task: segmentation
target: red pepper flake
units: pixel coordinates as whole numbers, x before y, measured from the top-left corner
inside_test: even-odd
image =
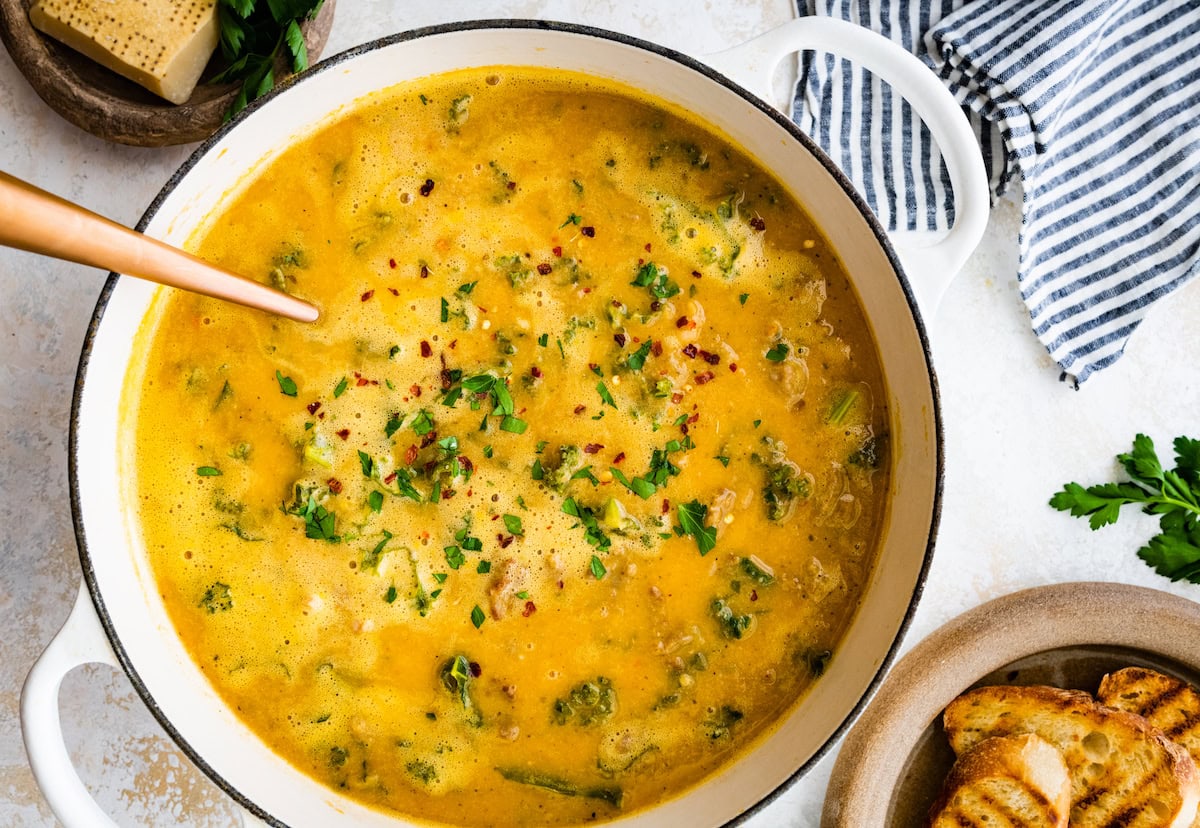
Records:
[[[683,398],[683,394],[679,392],[676,392],[671,395],[671,399],[672,403],[677,404],[681,402]]]
[[[438,433],[435,431],[431,431],[423,436],[420,444],[420,448],[425,448],[437,441],[438,437]],[[437,464],[431,462],[430,467],[431,467]]]
[[[691,358],[695,358],[699,352],[698,347],[694,344],[689,344],[682,349],[683,354]]]
[[[580,232],[586,237],[591,238],[595,238],[595,228],[592,226],[582,226]]]
[[[456,349],[457,344],[457,340],[453,340],[449,343],[448,347],[453,350],[454,349]]]
[[[342,429],[336,432],[337,436],[344,440],[347,440],[350,434],[350,429]]]
[[[389,287],[388,290],[392,295],[397,297],[400,295],[398,289],[397,289],[393,287]]]
[[[591,443],[584,446],[584,452],[588,454],[596,454],[605,447],[601,444]]]
[[[340,494],[343,489],[343,484],[337,479],[332,477],[327,480],[327,485],[331,493],[335,495]]]
[[[473,678],[479,678],[482,674],[482,669],[480,664],[472,661],[473,662],[469,662],[469,669],[471,674]]]
[[[536,606],[533,601],[526,601],[524,609],[522,612],[522,617],[528,617],[533,614],[536,610]]]
[[[668,498],[664,498],[662,502],[661,511],[662,514],[668,514],[670,510],[670,501]]]
[[[644,248],[647,253],[651,252],[652,248],[651,243],[645,243]]]
[[[561,258],[562,256],[562,246],[554,246],[552,249],[553,256]]]
[[[452,376],[449,369],[443,368],[440,372],[439,376],[442,390],[447,390],[452,386]]]
[[[463,455],[459,455],[457,459],[462,467],[466,475],[473,474],[474,468],[472,461],[467,457]]]
[[[356,387],[360,387],[364,386],[369,385],[371,381],[366,378],[362,377],[358,377],[356,381]]]
[[[683,328],[687,326],[689,322],[686,316],[680,316],[676,321],[676,328]]]
[[[711,365],[716,365],[720,363],[720,359],[719,355],[701,350],[698,355],[707,363]]]
[[[663,351],[663,347],[660,340],[653,340],[651,346],[651,353],[656,357],[661,356]]]
[[[552,271],[552,265],[547,262],[542,262],[537,265],[537,270],[539,274],[544,276],[549,275]]]
[[[531,367],[530,371],[531,375],[535,378],[541,378],[543,375],[541,369],[536,365]]]
[[[430,195],[433,190],[435,185],[433,179],[426,179],[426,180],[419,190],[420,196],[426,197]]]
[[[363,303],[371,299],[374,295],[375,290],[371,289],[363,293],[360,298]]]
[[[618,345],[620,347],[624,347],[626,343],[626,335],[623,333],[615,333],[614,336],[614,340]]]
[[[318,419],[324,420],[325,416],[325,412],[323,411],[317,415]]]
[[[421,356],[427,358],[432,355],[432,349],[428,341],[422,340],[420,343],[420,350]]]
[[[419,450],[417,444],[410,444],[405,454],[405,465],[412,466],[418,455]]]
[[[565,588],[565,583],[564,581],[560,579],[557,583],[557,585],[560,590]]]
[[[421,263],[420,270],[419,274],[421,279],[428,278],[430,272],[429,268],[427,264]]]
[[[736,363],[731,362],[729,365],[729,368],[731,372],[735,372],[739,369]]]
[[[309,413],[315,415],[320,408],[322,404],[318,401],[314,401],[306,406]]]
[[[516,189],[517,185],[516,181],[509,181],[506,186],[508,190],[513,191]]]
[[[451,498],[456,494],[455,490],[451,489],[445,489],[441,491],[441,500],[447,500]]]
[[[686,422],[690,424],[697,423],[701,415],[697,412],[690,416],[688,418]]]
[[[657,300],[653,300],[650,305],[650,309],[652,312],[656,312],[661,309],[662,303]]]
[[[702,278],[702,274],[698,271],[694,270],[690,273],[694,278],[698,279]]]
[[[750,594],[750,600],[753,602],[758,600],[757,590],[752,590]]]
[[[501,549],[507,548],[512,543],[515,538],[511,535],[505,535],[502,533],[497,533],[497,542]]]
[[[574,407],[574,414],[578,415],[582,413],[586,410],[586,406],[581,404]]]
[[[397,263],[395,259],[390,257],[389,262],[389,266],[391,269],[395,269],[397,267]]]
[[[409,389],[410,393],[415,397],[419,398],[421,396],[422,390],[419,384],[414,384]]]
[[[398,476],[397,472],[393,471],[383,478],[383,482],[386,484],[391,484]]]
[[[589,363],[588,366],[591,371],[596,372],[599,367],[597,363]]]
[[[751,218],[749,223],[753,229],[760,232],[765,231],[766,227],[765,221],[760,216],[756,216]]]
[[[620,464],[624,460],[626,456],[624,452],[620,452],[615,456],[613,460],[613,464]]]

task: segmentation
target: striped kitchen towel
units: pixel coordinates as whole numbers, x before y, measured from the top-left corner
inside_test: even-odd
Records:
[[[917,54],[937,72],[964,107],[979,138],[995,196],[1003,194],[1014,175],[1019,176],[1024,194],[1018,282],[1036,333],[1069,380],[1078,383],[1117,360],[1149,306],[1200,271],[1200,0],[799,0],[800,12],[842,18],[879,31]],[[944,229],[954,220],[948,177],[929,133],[888,87],[854,66],[825,54],[805,53],[795,100],[795,120],[848,173],[887,228]]]

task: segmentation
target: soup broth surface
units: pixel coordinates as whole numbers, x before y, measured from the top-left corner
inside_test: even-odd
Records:
[[[566,824],[615,818],[677,795],[733,759],[774,726],[834,658],[877,548],[888,473],[885,396],[873,343],[852,290],[822,236],[779,182],[729,142],[674,108],[591,78],[498,66],[407,83],[365,101],[278,156],[237,194],[193,241],[197,254],[315,302],[322,318],[308,326],[181,292],[162,291],[144,329],[126,393],[130,504],[178,635],[222,697],[261,738],[296,767],[346,796],[415,820],[474,825]]]

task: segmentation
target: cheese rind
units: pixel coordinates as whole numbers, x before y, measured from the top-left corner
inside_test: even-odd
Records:
[[[190,97],[218,42],[216,0],[36,0],[29,12],[32,24],[43,32],[173,103],[183,103]]]

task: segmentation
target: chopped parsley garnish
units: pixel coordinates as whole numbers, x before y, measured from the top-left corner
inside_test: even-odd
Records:
[[[440,299],[440,321],[444,323],[449,321],[449,306],[447,301],[444,297]]]
[[[743,293],[739,295],[739,303],[744,306],[749,297],[749,293]]]
[[[474,289],[478,282],[474,280],[474,282],[465,283],[459,286],[456,292],[462,295],[469,295]]]
[[[582,217],[572,212],[563,223],[558,227],[561,229],[570,225],[580,225],[582,221]]]
[[[692,502],[679,504],[677,510],[678,515],[683,532],[693,537],[696,542],[701,556],[705,555],[715,547],[716,537],[716,527],[704,526],[708,511],[708,507],[693,498]]]
[[[506,416],[501,420],[500,427],[501,430],[510,433],[521,434],[526,431],[528,424],[522,419],[512,416]]]
[[[210,614],[231,609],[234,604],[229,586],[221,582],[215,582],[207,588],[198,605],[204,609]]]
[[[314,490],[308,490],[297,484],[295,491],[295,500],[286,511],[290,514],[300,517],[305,521],[306,537],[313,539],[321,539],[330,542],[338,542],[342,539],[336,534],[336,515],[328,510],[318,502]]]
[[[404,417],[399,415],[392,415],[388,420],[385,426],[385,433],[387,437],[391,437],[403,426]]]
[[[631,370],[640,371],[644,366],[646,360],[650,353],[652,346],[652,341],[648,339],[633,353],[628,356],[626,360],[626,364]]]
[[[391,584],[383,597],[386,603],[390,604],[394,603],[398,596],[397,588]]]
[[[423,409],[418,413],[411,426],[412,430],[419,436],[424,436],[434,429],[434,423],[428,412]]]
[[[484,560],[480,560],[477,565],[476,572],[479,574],[488,574],[491,569],[491,562]]]
[[[290,377],[285,377],[278,369],[276,372],[276,378],[280,388],[281,393],[287,396],[296,397],[298,393],[298,387],[294,380]]]
[[[470,617],[473,624],[477,629],[481,627],[485,620],[485,615],[482,609],[477,604],[472,609]]]
[[[721,462],[724,467],[728,467],[730,460],[729,456],[719,455],[712,458]]]
[[[673,282],[668,279],[667,271],[652,262],[648,262],[639,268],[632,285],[647,288],[653,297],[660,300],[670,298],[680,293],[680,288]]]
[[[591,572],[596,579],[599,580],[603,579],[607,572],[606,568],[601,560],[597,555],[592,555],[590,562],[590,568]]]
[[[491,444],[484,446],[482,452],[485,458],[491,459],[494,454],[494,450]]]
[[[445,558],[448,566],[453,570],[458,570],[465,562],[465,556],[457,545],[451,545],[444,548]]]
[[[543,333],[538,337],[537,341],[540,347],[547,347],[548,343],[548,334]]]
[[[383,501],[383,494],[377,490],[375,491],[371,491],[368,496],[368,503],[369,507],[373,512],[377,513],[381,512]]]
[[[502,519],[508,532],[513,535],[524,535],[522,520],[519,516],[508,514],[503,514]]]
[[[363,476],[369,478],[373,476],[375,465],[373,458],[361,449],[357,452]]]
[[[785,360],[790,349],[786,343],[779,342],[774,345],[765,353],[765,357],[768,361],[775,362],[781,362]]]
[[[335,387],[333,393],[335,399],[340,397],[347,389],[349,384],[348,379],[344,375]]]
[[[621,470],[614,466],[609,469],[620,484],[643,499],[647,499],[655,493],[656,485],[642,478],[635,478],[631,481]]]
[[[211,466],[201,466],[197,468],[197,475],[203,477],[221,476],[222,474],[221,469]]]
[[[562,512],[577,518],[586,530],[585,536],[588,543],[602,552],[611,546],[611,540],[601,529],[594,510],[590,507],[581,506],[572,498],[566,498],[563,503]]]
[[[603,403],[604,403],[616,409],[616,405],[614,399],[603,381],[602,381],[597,384],[596,389]]]

